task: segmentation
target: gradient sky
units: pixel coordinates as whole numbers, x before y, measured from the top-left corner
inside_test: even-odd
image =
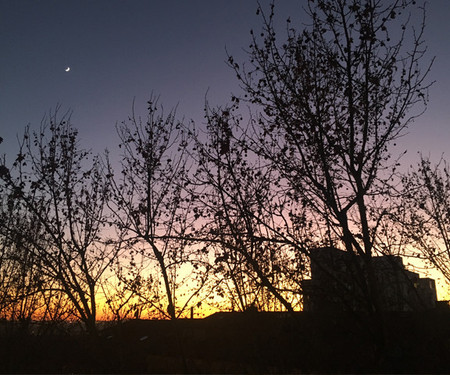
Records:
[[[256,13],[257,4],[255,0],[0,0],[0,135],[5,141],[0,147],[0,154],[6,153],[11,161],[16,147],[16,134],[22,132],[25,125],[38,126],[43,116],[58,103],[62,105],[62,110],[73,109],[73,124],[79,129],[83,144],[99,152],[116,143],[115,123],[127,119],[135,97],[138,114],[145,115],[145,103],[152,92],[161,96],[161,103],[168,109],[178,104],[178,115],[201,123],[203,106],[206,92],[212,104],[223,104],[228,101],[231,92],[240,92],[234,74],[225,64],[227,50],[241,61],[246,60],[242,50],[250,44],[250,29],[259,30],[260,21]],[[427,113],[416,122],[409,135],[399,143],[398,152],[407,149],[411,159],[419,150],[438,158],[443,152],[447,153],[450,136],[450,77],[448,71],[450,56],[450,0],[433,0],[428,3],[427,39],[430,56],[437,55],[430,79],[437,80],[431,91],[431,101]],[[281,26],[288,15],[300,21],[305,20],[302,8],[307,0],[283,0],[276,3]],[[67,66],[71,67],[70,72],[64,72]],[[262,4],[267,5],[270,0],[263,0]]]
[[[167,110],[178,104],[178,116],[201,121],[206,92],[212,103],[226,103],[232,91],[237,91],[238,86],[233,73],[226,65],[226,47],[231,53],[243,56],[242,49],[250,43],[249,29],[258,26],[257,1],[227,0],[220,1],[198,0],[99,0],[91,1],[31,0],[1,0],[0,13],[0,134],[6,141],[0,148],[0,154],[10,149],[10,143],[16,144],[16,135],[28,123],[38,126],[44,114],[60,103],[63,109],[73,109],[73,124],[79,129],[84,143],[99,150],[116,142],[114,126],[116,122],[126,119],[130,113],[134,97],[139,114],[145,115],[145,104],[152,92],[161,96],[160,102]],[[284,0],[279,11],[299,11],[300,5],[294,0]],[[70,72],[64,72],[67,66],[71,67]]]
[[[17,151],[17,137],[29,123],[36,129],[45,114],[59,103],[63,110],[73,109],[72,123],[80,130],[82,145],[100,153],[106,147],[113,148],[117,141],[114,125],[129,116],[134,98],[138,114],[145,116],[146,102],[152,93],[161,96],[161,102],[167,110],[178,104],[178,115],[199,124],[203,121],[203,108],[206,92],[212,105],[228,103],[231,92],[239,93],[238,83],[232,70],[226,66],[226,49],[240,62],[245,61],[245,55],[242,50],[250,44],[250,29],[260,30],[260,19],[256,14],[257,0],[0,0],[0,136],[5,140],[0,146],[0,155],[5,153],[11,163]],[[429,110],[410,127],[410,134],[399,141],[394,153],[409,152],[403,160],[406,166],[418,160],[418,150],[436,160],[443,154],[450,161],[450,76],[449,72],[450,52],[450,0],[430,0],[427,6],[428,12],[426,36],[430,57],[437,56],[429,78],[436,81],[430,92]],[[307,0],[278,0],[276,8],[281,27],[288,16],[297,21],[306,21],[302,8]],[[270,0],[261,0],[266,7]],[[71,67],[70,72],[64,72],[67,66]]]

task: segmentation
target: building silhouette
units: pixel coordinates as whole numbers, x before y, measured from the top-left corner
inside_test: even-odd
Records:
[[[368,275],[366,263],[364,263],[362,257],[333,247],[316,248],[311,251],[311,279],[305,280],[304,285],[304,311],[364,311],[368,310],[367,299],[367,285]],[[372,273],[376,290],[379,307],[384,311],[412,311],[432,309],[436,304],[436,291],[435,280],[428,278],[421,278],[417,273],[405,270],[401,256],[385,255],[371,258]]]

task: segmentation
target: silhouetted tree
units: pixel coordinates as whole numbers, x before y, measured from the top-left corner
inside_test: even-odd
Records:
[[[244,99],[261,108],[262,112],[254,121],[254,132],[248,136],[250,147],[276,169],[294,195],[315,215],[321,216],[328,234],[328,245],[340,246],[350,253],[363,259],[364,269],[359,274],[359,283],[365,296],[368,311],[377,311],[377,294],[371,267],[371,259],[375,250],[378,227],[384,213],[378,207],[390,192],[390,181],[397,160],[392,161],[389,148],[405,130],[412,120],[424,110],[428,85],[425,80],[429,67],[421,70],[419,64],[425,53],[423,44],[424,18],[417,29],[411,28],[409,13],[415,11],[412,0],[385,2],[367,0],[318,0],[308,2],[308,12],[312,24],[298,33],[288,19],[287,38],[281,41],[274,27],[274,5],[268,15],[260,8],[264,25],[261,35],[254,34],[249,53],[250,64],[241,68],[231,56],[228,63],[234,68],[246,94]],[[413,112],[418,105],[423,108]]]
[[[109,205],[114,217],[114,224],[120,234],[120,240],[128,249],[129,274],[121,273],[124,281],[145,303],[171,319],[176,319],[192,301],[189,297],[177,302],[181,292],[185,292],[188,284],[187,279],[192,283],[199,281],[198,287],[201,288],[203,276],[192,267],[198,251],[191,246],[187,235],[191,229],[192,223],[189,207],[191,203],[184,190],[189,183],[189,162],[186,151],[189,143],[188,135],[182,123],[176,120],[174,110],[166,116],[158,107],[158,100],[152,97],[148,103],[148,115],[146,120],[142,120],[133,114],[128,123],[123,121],[117,128],[123,152],[121,160],[121,173],[112,182],[113,196]],[[194,288],[191,297],[197,294],[198,290]]]
[[[303,276],[301,270],[304,259],[290,244],[279,240],[289,214],[291,199],[273,187],[278,186],[279,176],[277,172],[263,163],[246,147],[245,134],[239,127],[240,116],[234,116],[233,112],[236,108],[232,106],[224,109],[206,109],[207,129],[207,140],[197,141],[195,158],[198,166],[196,173],[196,186],[202,188],[196,193],[201,204],[196,209],[204,224],[201,236],[208,244],[214,255],[214,275],[222,281],[215,288],[220,295],[230,299],[234,308],[244,310],[251,306],[255,306],[262,310],[272,309],[276,306],[292,312],[298,305],[300,293],[299,282]]]
[[[59,117],[57,108],[49,118],[43,120],[39,131],[33,132],[27,127],[16,159],[11,168],[2,164],[0,177],[3,182],[3,190],[9,205],[16,206],[18,221],[8,226],[7,231],[16,248],[24,251],[24,259],[33,259],[46,283],[42,288],[51,288],[55,297],[60,291],[70,300],[75,314],[93,335],[96,331],[96,298],[99,280],[116,254],[115,248],[106,244],[103,235],[105,201],[109,198],[109,186],[101,171],[101,166],[97,158],[79,147],[78,132],[71,126],[69,113]],[[50,304],[60,305],[58,301],[52,300]]]
[[[119,322],[137,315],[136,309],[139,307],[134,302],[139,294],[134,292],[130,287],[130,283],[125,280],[127,280],[122,271],[124,268],[120,263],[124,260],[119,257],[116,260],[114,268],[114,272],[111,273],[111,277],[104,279],[101,285],[102,293],[105,298],[104,313],[105,318],[110,318],[115,321]]]
[[[20,202],[13,199],[3,190],[4,186],[0,185],[1,199],[0,207],[0,302],[1,318],[20,323],[25,330],[31,321],[43,321],[57,323],[74,316],[72,307],[67,297],[60,289],[58,281],[43,273],[39,257],[34,254],[28,247],[30,243],[37,243],[45,241],[45,237],[35,224],[35,220],[24,215]]]
[[[392,194],[392,181],[398,159],[390,156],[396,139],[404,134],[411,121],[422,113],[426,106],[428,84],[426,80],[430,65],[420,66],[426,51],[423,42],[425,19],[424,7],[416,9],[414,0],[381,1],[369,0],[308,0],[306,10],[311,23],[298,32],[287,19],[286,37],[282,38],[275,28],[274,4],[267,13],[260,7],[263,27],[261,34],[252,32],[252,41],[248,53],[249,62],[239,65],[231,55],[228,63],[235,71],[245,94],[234,100],[248,102],[258,113],[252,120],[252,132],[248,132],[247,145],[280,175],[279,190],[289,194],[307,211],[306,220],[313,223],[317,234],[326,234],[323,238],[312,239],[311,243],[342,248],[350,254],[354,264],[355,294],[362,296],[362,307],[369,312],[370,321],[367,327],[372,332],[377,356],[384,353],[384,331],[376,279],[372,259],[377,249],[378,233],[386,212],[383,208],[384,199]],[[307,247],[299,242],[297,249],[310,256],[312,262],[318,263]],[[409,21],[417,18],[417,12],[424,16],[416,29]],[[294,221],[301,222],[303,216],[293,217]],[[285,238],[295,246],[295,238]]]
[[[402,226],[404,233],[415,249],[412,255],[425,260],[442,273],[446,280],[450,282],[450,174],[447,163],[443,160],[434,166],[428,158],[422,158],[417,169],[404,176],[403,183],[402,199],[396,217]]]
[[[30,322],[32,318],[36,318],[36,312],[42,306],[41,293],[41,286],[45,279],[41,274],[39,265],[34,256],[27,251],[26,246],[19,238],[17,241],[14,235],[8,228],[14,227],[19,228],[22,233],[27,233],[31,236],[32,227],[25,224],[15,208],[13,202],[6,203],[5,195],[2,195],[2,203],[0,215],[0,294],[1,318],[20,322],[26,325]]]

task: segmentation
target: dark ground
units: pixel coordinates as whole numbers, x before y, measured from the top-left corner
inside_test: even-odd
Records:
[[[203,320],[157,321],[134,320],[104,328],[97,337],[58,332],[34,335],[18,330],[2,330],[0,340],[0,373],[7,373],[450,373],[450,312],[430,311],[421,313],[404,313],[388,314],[383,318],[386,335],[385,348],[379,355],[368,327],[367,317],[360,315],[299,313],[293,316],[280,313],[220,313]]]

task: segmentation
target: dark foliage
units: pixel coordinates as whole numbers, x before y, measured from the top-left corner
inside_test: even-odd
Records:
[[[450,369],[448,361],[449,349],[446,343],[450,330],[450,317],[447,312],[434,311],[425,313],[389,314],[384,317],[389,333],[387,339],[388,355],[380,362],[374,356],[373,343],[364,328],[365,315],[335,314],[331,315],[299,313],[292,315],[280,313],[220,313],[203,320],[149,321],[130,321],[104,329],[97,338],[80,335],[55,335],[33,336],[18,332],[0,337],[0,351],[3,357],[0,366],[0,373],[209,373],[438,373],[448,373]]]

